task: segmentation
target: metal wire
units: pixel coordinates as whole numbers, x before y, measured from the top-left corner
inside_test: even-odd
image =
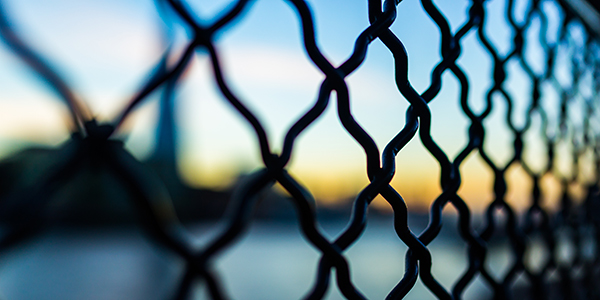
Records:
[[[583,254],[583,242],[600,242],[600,186],[600,130],[598,126],[600,83],[600,42],[592,32],[586,31],[583,42],[571,36],[571,27],[582,25],[567,3],[557,2],[563,13],[558,37],[548,38],[548,19],[541,0],[530,0],[522,21],[516,19],[515,0],[507,0],[505,13],[512,36],[511,48],[506,54],[501,53],[488,34],[488,11],[485,0],[471,0],[466,20],[453,32],[443,12],[430,0],[421,0],[421,5],[439,31],[441,59],[431,71],[431,84],[419,93],[408,78],[408,54],[401,39],[390,29],[403,5],[400,0],[368,0],[369,25],[357,36],[351,56],[336,68],[327,60],[316,43],[313,12],[304,0],[288,0],[300,23],[304,48],[311,61],[324,75],[316,101],[287,131],[280,154],[274,153],[261,120],[247,108],[245,100],[231,89],[221,64],[220,51],[215,43],[218,33],[252,8],[252,1],[238,0],[211,24],[201,25],[186,4],[178,0],[168,0],[158,6],[173,11],[178,19],[169,22],[189,28],[193,36],[175,64],[166,63],[173,54],[169,49],[148,80],[111,124],[98,124],[56,71],[18,37],[9,25],[5,12],[0,10],[0,35],[7,46],[37,72],[65,101],[71,112],[76,129],[71,139],[58,149],[61,158],[55,171],[43,177],[33,189],[18,195],[18,201],[3,201],[3,210],[18,216],[0,242],[0,247],[5,250],[38,233],[50,221],[45,216],[54,191],[71,178],[84,163],[104,164],[131,193],[141,224],[153,240],[185,260],[185,273],[174,299],[187,299],[196,281],[205,283],[212,299],[230,299],[214,266],[221,252],[234,244],[247,230],[253,219],[252,212],[260,192],[278,183],[291,195],[303,236],[321,255],[312,287],[306,292],[305,299],[322,299],[334,283],[347,299],[366,299],[353,282],[345,251],[362,236],[367,222],[367,207],[380,194],[392,207],[396,234],[408,248],[404,275],[389,293],[387,299],[403,299],[420,279],[437,299],[461,299],[467,287],[479,276],[493,290],[494,299],[510,299],[516,278],[522,275],[530,284],[531,296],[536,299],[549,299],[548,286],[555,283],[548,277],[558,274],[561,298],[572,299],[580,292],[587,299],[599,299],[600,246],[591,258]],[[160,180],[145,172],[145,167],[125,150],[122,143],[111,138],[131,112],[163,85],[168,94],[173,94],[177,83],[194,55],[207,55],[211,63],[213,78],[223,97],[253,129],[264,166],[238,187],[233,195],[226,229],[202,248],[195,247],[189,234],[179,222],[166,189]],[[313,196],[286,169],[294,151],[294,144],[300,134],[323,115],[334,91],[336,96],[339,120],[344,128],[363,149],[369,183],[354,199],[351,218],[344,230],[333,241],[326,238],[317,223]],[[354,119],[351,109],[351,98],[346,78],[361,66],[371,43],[381,41],[393,56],[397,89],[409,104],[404,125],[381,152],[372,138]],[[413,232],[408,224],[408,207],[401,194],[390,184],[396,170],[396,156],[410,141],[419,140],[439,164],[441,192],[431,204],[427,229],[420,233]],[[438,99],[446,73],[457,79],[460,88],[457,100],[469,123],[468,143],[452,160],[431,135],[432,114],[429,105]],[[468,267],[449,291],[432,274],[432,257],[428,247],[441,232],[442,212],[449,203],[458,211],[460,236],[467,246]],[[494,176],[493,199],[486,209],[483,229],[479,230],[471,223],[471,210],[458,193],[462,183],[460,168],[471,154],[479,156]],[[478,114],[468,101],[471,82],[466,71],[459,62],[464,38],[471,33],[476,35],[480,46],[493,63],[492,83],[486,93],[485,106]],[[506,107],[504,121],[513,139],[512,153],[506,164],[495,161],[487,152],[486,122],[494,110],[494,99],[501,99]],[[488,245],[499,230],[499,212],[507,216],[503,226],[508,236],[512,258],[508,271],[499,278],[492,276],[487,263]],[[516,167],[522,168],[533,183],[529,205],[521,218],[507,200],[507,171]],[[541,72],[535,72],[525,53],[529,43],[526,37],[534,22],[540,23],[539,41],[546,64]],[[543,141],[547,154],[543,168],[535,170],[523,155],[528,135],[535,135]],[[511,64],[516,64],[527,76],[530,95],[525,99],[512,95],[507,85]],[[561,208],[555,213],[544,207],[543,180],[549,176],[561,183]],[[530,268],[525,254],[535,236],[540,236],[549,255],[538,270]],[[560,260],[557,254],[562,232],[570,232],[566,237],[576,248],[569,263]],[[556,148],[570,144],[570,171],[566,174],[555,165],[560,158]],[[569,56],[570,82],[565,83],[558,79],[556,62]],[[513,112],[516,101],[524,101],[528,106],[524,124],[518,126]],[[586,192],[581,203],[576,202],[569,189],[579,185]],[[594,164],[594,178],[587,178],[579,172],[583,163]],[[549,92],[561,96],[557,108],[545,103]],[[586,78],[591,78],[591,93],[582,92]],[[583,120],[575,120],[570,111],[583,110]],[[532,125],[536,118],[541,124],[539,131]],[[559,111],[557,118],[552,118],[551,110]],[[592,160],[584,159],[585,153],[592,153]],[[336,283],[330,282],[335,270]],[[584,270],[577,275],[574,269]]]

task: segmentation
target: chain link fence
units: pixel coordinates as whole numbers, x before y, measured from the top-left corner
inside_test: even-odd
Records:
[[[5,45],[51,87],[69,109],[72,127],[72,137],[57,148],[57,155],[45,174],[36,174],[25,188],[5,194],[1,203],[4,228],[0,241],[0,248],[5,252],[34,237],[56,220],[51,215],[58,191],[74,179],[83,167],[104,166],[117,182],[126,187],[140,224],[151,241],[185,261],[185,267],[176,292],[169,298],[188,299],[197,283],[204,285],[210,299],[230,299],[215,263],[223,251],[235,246],[253,222],[253,212],[261,193],[277,183],[288,193],[303,237],[320,255],[312,285],[306,289],[305,299],[323,299],[334,284],[346,299],[366,299],[354,282],[346,251],[362,237],[368,221],[367,209],[376,197],[382,196],[392,209],[395,234],[406,246],[404,273],[387,295],[387,299],[401,299],[410,294],[417,281],[421,281],[433,297],[439,299],[460,299],[476,278],[481,279],[497,300],[525,296],[537,299],[600,299],[599,277],[600,203],[600,138],[598,98],[600,91],[600,45],[598,24],[581,15],[576,1],[555,0],[506,1],[504,11],[486,9],[491,1],[470,0],[466,19],[459,28],[452,29],[443,11],[431,0],[421,0],[420,4],[439,32],[440,61],[430,72],[430,85],[422,90],[415,89],[408,76],[409,55],[402,41],[391,28],[406,2],[417,0],[393,1],[370,0],[367,4],[369,25],[356,38],[353,51],[348,59],[336,67],[326,58],[317,44],[315,18],[308,4],[301,0],[287,1],[300,23],[302,42],[307,55],[324,76],[313,104],[288,130],[279,153],[274,150],[261,119],[248,108],[246,100],[232,89],[225,73],[216,41],[237,23],[255,5],[253,1],[235,1],[214,20],[201,22],[184,1],[166,0],[156,4],[166,23],[187,28],[191,37],[181,53],[168,49],[143,86],[114,120],[100,124],[84,102],[78,99],[58,72],[11,27],[6,10],[0,11],[0,35]],[[237,185],[228,202],[225,228],[204,246],[198,248],[193,236],[180,222],[169,196],[169,189],[147,167],[128,152],[115,134],[134,110],[159,90],[165,102],[171,101],[186,70],[195,56],[206,56],[210,62],[211,75],[223,98],[250,127],[258,144],[263,166]],[[346,227],[333,239],[328,239],[320,227],[312,194],[288,170],[298,137],[322,117],[326,108],[335,101],[340,124],[363,149],[369,183],[353,198],[351,215]],[[360,69],[372,43],[382,43],[393,56],[398,101],[408,101],[404,125],[382,150],[353,116],[347,77]],[[427,227],[419,233],[408,224],[409,208],[402,197],[403,191],[390,184],[396,172],[397,156],[408,144],[420,142],[439,164],[439,181],[442,192],[430,203]],[[451,205],[457,212],[459,237],[466,245],[467,267],[449,289],[440,284],[432,270],[432,255],[428,246],[439,237],[443,225],[442,210]],[[457,101],[468,121],[468,140],[456,157],[449,157],[431,133],[433,116],[429,104],[438,101]],[[481,226],[473,225],[472,211],[461,196],[461,168],[468,156],[476,156],[484,162],[482,171],[493,174],[493,200],[486,205]],[[475,82],[460,62],[464,38],[475,34],[480,48],[493,64],[482,109],[475,109],[470,102],[470,88]],[[497,107],[499,101],[506,108],[502,113],[511,138],[510,159],[501,163],[492,157],[487,146],[495,137],[490,135],[489,117]],[[533,185],[525,198],[527,209],[519,211],[507,203],[507,172],[516,167],[522,168]],[[497,238],[502,231],[508,240],[511,259],[506,272],[497,277],[489,267],[489,245]],[[510,29],[511,45],[496,45],[488,27],[488,16],[502,14]],[[515,68],[525,75],[528,96],[514,95],[507,82]],[[542,187],[548,178],[553,178],[561,195],[558,208],[554,211],[544,204],[548,191]],[[538,140],[543,153],[541,167],[537,167],[523,155],[532,140]],[[448,75],[458,82],[460,92],[454,97],[439,97],[442,86]],[[528,252],[544,251],[549,254],[536,266],[532,266]],[[517,105],[526,107],[524,118],[519,119],[514,111]],[[523,289],[514,289],[518,277],[528,282]],[[538,46],[532,57],[527,52],[533,43]],[[541,66],[531,60],[544,60]]]

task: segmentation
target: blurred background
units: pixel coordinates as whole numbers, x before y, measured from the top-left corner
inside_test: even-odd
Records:
[[[0,256],[0,299],[163,299],[171,297],[183,275],[183,260],[147,240],[135,225],[135,214],[116,178],[106,171],[85,170],[58,190],[54,206],[56,225]],[[161,99],[161,92],[155,92],[127,118],[115,137],[124,141],[125,148],[160,177],[171,194],[176,213],[202,246],[220,231],[233,188],[249,174],[263,166],[257,141],[249,125],[225,100],[215,84],[208,55],[200,50],[195,54],[175,90],[172,102]],[[160,13],[155,2],[148,0],[117,1],[71,0],[5,0],[0,4],[13,30],[51,65],[100,123],[114,120],[147,79],[166,51],[172,51],[171,60],[177,60],[192,35],[184,24]],[[286,132],[315,102],[323,76],[304,51],[298,17],[287,1],[268,0],[252,2],[237,21],[219,33],[216,42],[228,84],[264,125],[274,152],[280,152]],[[297,226],[296,215],[283,188],[277,186],[263,193],[255,214],[257,219],[242,240],[215,261],[223,283],[234,299],[299,299],[313,283],[320,253],[304,241]],[[0,170],[4,197],[14,188],[30,186],[52,169],[57,150],[71,139],[68,109],[42,79],[5,46],[0,48]],[[329,237],[336,237],[350,218],[352,200],[369,183],[364,152],[339,123],[334,96],[324,114],[299,137],[287,169],[315,198],[320,226]],[[403,128],[408,104],[395,86],[393,56],[377,39],[370,45],[365,62],[347,79],[353,116],[374,139],[380,150]],[[406,247],[394,234],[390,206],[379,196],[370,207],[367,230],[357,244],[346,251],[356,285],[371,299],[382,299],[403,276]],[[409,207],[411,230],[417,234],[427,226],[429,206],[441,192],[439,164],[416,137],[398,154],[392,186],[401,194]],[[409,56],[409,79],[417,91],[424,92],[431,83],[431,72],[441,60],[439,31],[417,1],[405,0],[398,5],[398,15],[391,29],[404,44]],[[366,1],[307,1],[312,9],[320,48],[331,63],[338,66],[351,55],[357,36],[369,25]],[[467,145],[469,122],[459,104],[459,82],[446,71],[440,94],[431,102],[432,136],[451,160]],[[448,205],[444,211],[447,221],[440,238],[432,243],[434,273],[448,289],[467,267],[466,247],[456,231],[455,209]],[[463,52],[457,63],[466,71],[470,85],[468,101],[477,113],[485,110],[485,95],[492,85],[493,62],[472,30],[462,41]],[[481,224],[481,214],[493,199],[493,173],[478,154],[473,152],[461,166],[462,183],[459,194],[472,210],[475,224]],[[491,115],[485,120],[487,153],[498,166],[504,166],[513,156],[513,138],[506,123],[506,102],[497,97]],[[516,60],[507,65],[506,89],[514,99],[512,119],[522,127],[529,105],[532,82]],[[506,1],[486,1],[487,35],[503,57],[512,49],[512,32],[504,14]],[[519,165],[507,170],[507,202],[520,214],[530,205],[533,181]],[[527,133],[524,159],[535,172],[543,170],[548,159],[538,116]],[[543,73],[546,59],[538,39],[540,24],[536,18],[526,33],[526,59],[536,73]],[[435,3],[447,18],[454,33],[467,19],[470,1],[441,1]],[[188,1],[201,24],[211,24],[232,1]],[[551,85],[543,86],[543,107],[549,118],[551,132],[556,132],[560,94]],[[552,0],[541,2],[549,22],[547,39],[556,43],[563,13]],[[506,241],[500,240],[491,250],[490,269],[503,275],[511,259]],[[554,175],[543,179],[543,207],[555,212],[562,190]],[[556,76],[558,81],[569,85],[568,52],[558,54]],[[492,293],[479,278],[467,291],[466,299],[484,299]],[[558,172],[569,173],[572,163],[565,154],[555,161]],[[409,299],[435,298],[418,282]],[[529,1],[516,1],[516,20],[523,21]],[[586,109],[582,99],[571,102],[573,120]],[[593,177],[593,169],[583,162],[581,183]],[[583,43],[583,30],[574,26],[573,41]],[[578,201],[584,186],[573,185],[571,192]],[[334,285],[327,299],[343,299]],[[206,299],[204,288],[200,285],[194,297]],[[557,148],[558,153],[571,153],[567,143]]]

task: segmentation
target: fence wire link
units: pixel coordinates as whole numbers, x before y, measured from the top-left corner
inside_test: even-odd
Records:
[[[504,14],[508,22],[512,40],[509,51],[502,53],[489,36],[488,14],[500,13],[486,9],[489,1],[471,0],[466,20],[454,32],[444,14],[432,0],[420,0],[421,5],[440,33],[440,60],[431,71],[431,84],[423,91],[416,91],[408,77],[408,54],[401,40],[391,28],[402,5],[401,0],[368,0],[369,25],[357,36],[351,56],[336,68],[327,60],[316,43],[313,12],[304,0],[288,0],[300,23],[304,49],[311,61],[325,77],[321,83],[316,101],[287,131],[280,153],[274,152],[262,122],[246,105],[246,100],[231,89],[221,63],[217,40],[220,32],[252,8],[253,1],[239,0],[221,13],[221,17],[209,24],[196,22],[200,19],[180,0],[166,0],[156,7],[173,12],[168,22],[188,28],[193,36],[174,64],[167,63],[175,54],[168,48],[146,83],[131,99],[118,117],[106,124],[98,124],[83,102],[77,99],[59,74],[11,29],[7,14],[0,9],[0,36],[8,48],[29,65],[64,101],[72,112],[73,136],[59,148],[60,157],[53,172],[44,175],[33,188],[15,195],[16,201],[3,201],[2,206],[14,220],[0,241],[0,248],[4,251],[35,235],[52,221],[47,216],[52,194],[74,176],[84,163],[107,166],[129,192],[142,226],[153,240],[185,260],[185,271],[174,299],[186,299],[197,282],[205,284],[212,300],[230,298],[214,265],[222,251],[232,246],[248,229],[253,219],[252,213],[260,192],[278,183],[290,194],[304,239],[321,253],[312,287],[306,291],[304,299],[322,299],[334,283],[347,299],[366,299],[353,282],[345,251],[360,238],[366,227],[368,205],[380,194],[392,207],[396,235],[408,247],[404,273],[386,299],[403,299],[420,279],[437,299],[460,299],[478,275],[492,291],[495,299],[512,299],[512,286],[519,276],[529,282],[531,298],[600,299],[600,259],[600,186],[600,129],[598,101],[600,93],[600,42],[597,35],[586,27],[563,1],[529,0],[522,20],[518,20],[515,0],[507,0]],[[164,97],[172,97],[177,83],[195,55],[208,55],[216,85],[224,98],[251,127],[260,148],[263,167],[238,186],[233,194],[226,228],[204,247],[195,247],[191,236],[179,222],[164,184],[145,171],[146,167],[125,150],[122,142],[112,138],[132,111],[164,85]],[[323,115],[334,91],[340,123],[364,151],[369,182],[354,199],[351,217],[345,229],[333,240],[326,238],[317,223],[314,197],[287,170],[297,137]],[[368,48],[372,42],[382,42],[393,56],[397,89],[409,104],[404,125],[382,151],[354,118],[351,111],[351,97],[346,80],[365,60]],[[441,192],[430,206],[428,227],[418,234],[408,226],[408,207],[401,195],[391,184],[396,168],[396,155],[410,142],[418,139],[439,164]],[[429,104],[438,100],[446,71],[460,83],[457,99],[469,123],[468,142],[456,157],[450,159],[431,134],[432,115]],[[440,284],[432,272],[432,256],[427,246],[436,239],[442,227],[442,212],[449,203],[457,210],[459,235],[467,246],[467,267],[449,291]],[[493,175],[493,199],[486,208],[483,228],[474,228],[470,209],[458,192],[461,186],[461,165],[472,155],[480,157]],[[469,101],[471,80],[459,62],[464,37],[475,34],[480,46],[492,62],[491,85],[487,90],[484,108],[478,114]],[[488,153],[485,123],[494,111],[496,98],[506,105],[504,121],[511,134],[513,144],[508,162],[496,162]],[[528,207],[520,217],[507,201],[507,172],[513,168],[521,168],[532,181]],[[508,236],[512,258],[507,272],[498,278],[493,276],[488,263],[488,245],[501,228]],[[538,37],[545,66],[537,72],[527,57],[528,35],[534,24],[539,27]],[[543,167],[535,169],[524,155],[530,134],[541,140],[547,156]],[[507,82],[514,64],[525,73],[530,96],[512,95]],[[543,182],[550,179],[560,183],[561,197],[559,209],[555,212],[547,208]],[[532,267],[525,255],[536,237],[548,254],[540,267]],[[560,9],[560,26],[556,35],[549,38],[549,17],[544,6],[549,3]],[[516,102],[527,104],[524,124],[517,124],[514,109]],[[575,249],[570,257],[564,258],[559,253],[564,244],[571,244]],[[558,283],[561,295],[550,295],[548,286]],[[571,163],[567,171],[558,167],[558,162],[565,159]],[[591,166],[594,174],[590,177],[582,173],[583,166]],[[596,246],[591,255],[583,249],[590,243]],[[582,28],[583,35],[573,35],[573,27]],[[562,78],[565,68],[570,73],[566,82]],[[578,188],[584,191],[581,197],[572,191]],[[550,93],[560,100],[552,104]],[[501,223],[499,214],[506,216]]]

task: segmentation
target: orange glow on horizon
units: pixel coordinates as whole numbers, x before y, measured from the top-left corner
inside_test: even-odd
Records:
[[[326,169],[302,169],[290,174],[312,194],[318,205],[334,206],[354,199],[369,183],[363,170],[359,168],[335,168],[330,166]],[[432,203],[441,193],[441,188],[439,182],[439,168],[430,166],[426,168],[406,168],[407,171],[396,174],[391,184],[403,198],[410,211],[428,211]],[[494,199],[493,186],[493,173],[477,154],[473,154],[462,164],[461,171],[462,182],[458,194],[474,213],[482,213]],[[212,167],[202,171],[187,164],[182,164],[181,169],[183,176],[188,183],[194,186],[223,189],[235,182],[238,173],[235,167]],[[510,167],[505,175],[507,186],[505,200],[518,212],[522,212],[530,205],[532,184],[531,179],[520,166],[516,165]],[[556,206],[558,194],[561,190],[552,177],[544,177],[542,181],[543,201],[544,205],[551,208]],[[384,211],[392,210],[380,194],[371,205],[375,208]],[[277,191],[285,193],[284,189],[279,187]],[[445,208],[444,213],[455,210]],[[411,160],[410,164],[420,164]]]

